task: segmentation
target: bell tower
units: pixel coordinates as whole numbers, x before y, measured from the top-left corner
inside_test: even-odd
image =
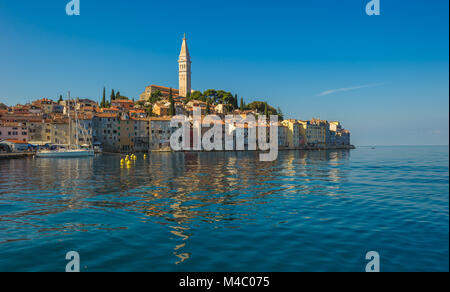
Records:
[[[189,52],[187,44],[186,34],[184,34],[181,50],[178,61],[179,65],[179,95],[182,97],[187,97],[188,93],[192,92],[191,91],[191,61]]]

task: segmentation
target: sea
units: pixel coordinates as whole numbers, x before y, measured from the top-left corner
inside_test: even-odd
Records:
[[[379,267],[382,272],[401,271],[449,271],[449,148],[445,146],[396,146],[392,147],[358,147],[354,150],[312,151],[280,151],[276,162],[260,162],[258,154],[253,152],[153,153],[145,157],[140,153],[131,165],[120,165],[121,155],[103,154],[92,158],[68,159],[25,158],[0,160],[0,271],[45,271],[64,272],[69,261],[66,256],[70,251],[79,254],[81,272],[112,271],[215,272],[319,272],[326,271],[349,272],[364,272],[370,260],[365,257],[371,251],[379,255]]]

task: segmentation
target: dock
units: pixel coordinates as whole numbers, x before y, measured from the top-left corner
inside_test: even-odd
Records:
[[[0,159],[14,159],[21,158],[32,157],[36,154],[33,152],[13,152],[9,153],[0,153]]]

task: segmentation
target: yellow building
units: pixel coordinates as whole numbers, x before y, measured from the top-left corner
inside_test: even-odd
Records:
[[[305,143],[306,145],[311,146],[325,145],[326,139],[326,128],[317,120],[314,119],[310,121],[299,121],[300,127],[300,135],[304,137]]]
[[[282,121],[282,125],[286,127],[287,129],[286,137],[289,149],[298,149],[301,145],[301,125],[298,121],[294,119],[289,119],[291,120],[286,120]]]

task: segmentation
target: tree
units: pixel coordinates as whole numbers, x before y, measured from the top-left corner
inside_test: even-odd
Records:
[[[113,88],[111,94],[110,99],[111,101],[115,100],[115,92]]]
[[[59,97],[58,104],[62,104],[61,103],[63,100],[63,98],[61,94]]]
[[[278,107],[277,110],[278,115],[279,119],[279,120],[283,121],[284,120],[284,116],[280,107]]]
[[[234,110],[238,109],[238,96],[236,93],[233,100],[233,108]]]
[[[170,88],[169,94],[170,110],[169,114],[170,116],[174,116],[175,114],[175,105],[173,97],[172,88]]]
[[[244,102],[242,97],[241,96],[240,106],[240,110],[243,111],[244,111]]]
[[[120,91],[117,91],[115,98],[116,100],[120,100],[121,98]]]
[[[106,106],[106,90],[104,86],[103,91],[102,100],[100,104],[100,107],[103,108]]]
[[[156,102],[161,100],[162,96],[162,94],[160,90],[156,90],[155,92],[152,92],[148,101],[153,104],[156,103]]]
[[[206,90],[203,94],[203,98],[199,100],[206,101],[206,99],[210,99],[214,101],[216,103],[218,98],[217,91],[213,89],[208,89],[210,90]]]
[[[211,112],[210,107],[210,100],[208,100],[206,104],[206,113],[208,116]]]
[[[195,91],[191,94],[188,94],[188,97],[186,98],[188,101],[193,100],[202,100],[204,96],[203,95],[200,91]]]
[[[267,119],[269,116],[268,105],[266,101],[265,105],[264,114],[266,117]]]
[[[153,117],[153,106],[150,104],[146,109],[146,111],[147,115],[151,117],[152,115]]]

